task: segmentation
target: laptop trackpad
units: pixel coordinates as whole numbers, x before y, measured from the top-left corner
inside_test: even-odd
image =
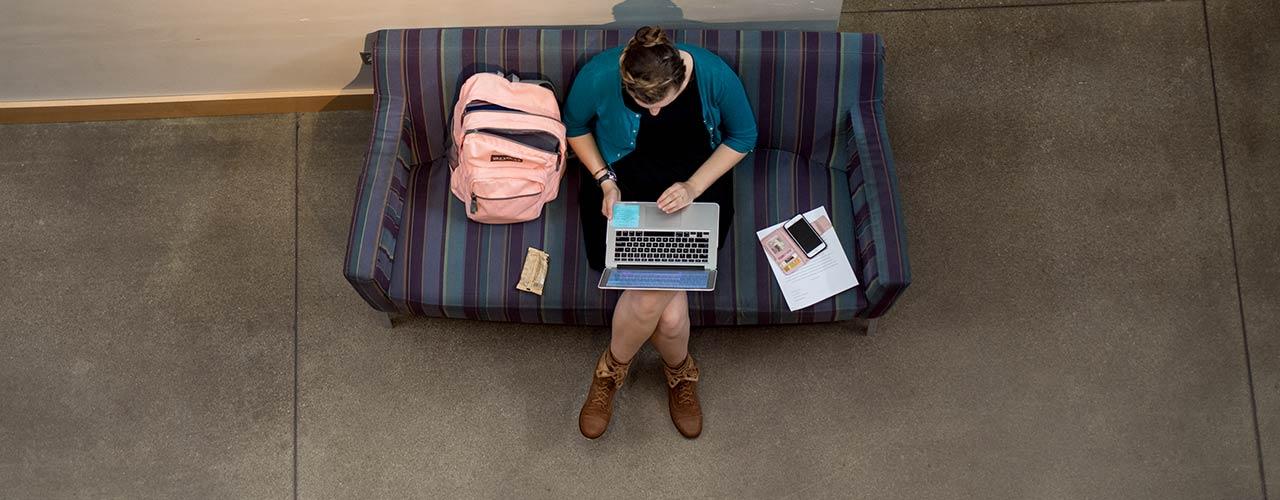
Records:
[[[715,271],[698,268],[618,268],[616,269],[606,269],[599,285],[600,288],[613,289],[661,289],[684,290],[712,290],[714,286]]]

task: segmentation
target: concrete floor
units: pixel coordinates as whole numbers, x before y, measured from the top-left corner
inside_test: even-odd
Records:
[[[698,441],[682,440],[668,421],[657,356],[646,350],[621,394],[612,427],[600,441],[581,439],[574,423],[595,358],[608,342],[606,330],[413,319],[386,331],[340,275],[355,182],[371,124],[368,112],[0,127],[0,454],[0,498],[108,497],[519,497],[985,498],[1266,498],[1280,498],[1280,188],[1280,4],[1267,0],[1120,2],[1008,0],[848,0],[841,29],[884,33],[890,48],[888,113],[907,214],[915,284],[871,338],[839,325],[699,330],[691,346],[702,366],[706,429]]]

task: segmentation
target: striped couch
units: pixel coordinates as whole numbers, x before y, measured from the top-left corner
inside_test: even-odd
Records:
[[[853,33],[710,30],[671,31],[675,40],[700,45],[718,54],[738,71],[758,120],[758,147],[734,169],[736,219],[719,257],[720,275],[715,292],[689,294],[691,319],[696,325],[724,325],[821,322],[882,316],[910,283],[903,219],[883,110],[884,45],[879,35]],[[358,184],[343,272],[356,291],[375,309],[390,313],[537,323],[607,324],[617,293],[596,288],[599,275],[586,264],[576,200],[581,168],[568,168],[557,200],[547,205],[542,219],[514,225],[480,225],[467,220],[463,204],[450,194],[445,156],[450,110],[463,79],[478,71],[500,70],[551,81],[564,93],[581,65],[600,50],[627,41],[631,30],[503,29],[446,29],[381,30],[373,35],[371,55],[377,96],[374,129]],[[788,311],[753,232],[798,213],[825,204],[861,285],[799,312]],[[552,260],[543,296],[515,290],[527,246],[544,249]]]

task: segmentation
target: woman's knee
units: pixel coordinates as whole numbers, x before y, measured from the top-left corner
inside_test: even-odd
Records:
[[[630,290],[626,292],[630,297],[630,301],[634,312],[641,317],[649,318],[660,317],[673,296],[673,292],[662,291],[640,290]]]
[[[661,313],[659,318],[657,330],[660,336],[671,339],[682,337],[687,333],[688,315],[688,311],[687,302],[676,299],[670,301],[667,306]]]

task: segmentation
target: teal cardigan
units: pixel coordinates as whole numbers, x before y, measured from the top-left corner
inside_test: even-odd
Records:
[[[621,46],[602,51],[585,64],[575,78],[562,114],[568,137],[575,137],[594,132],[594,138],[605,162],[610,165],[634,150],[636,137],[640,123],[640,115],[630,110],[623,101],[619,59],[622,50]],[[676,47],[692,54],[702,106],[703,121],[709,133],[712,150],[722,143],[741,153],[750,153],[755,146],[757,137],[756,120],[738,75],[717,55],[703,48],[680,43]],[[594,119],[594,130],[590,127]]]

